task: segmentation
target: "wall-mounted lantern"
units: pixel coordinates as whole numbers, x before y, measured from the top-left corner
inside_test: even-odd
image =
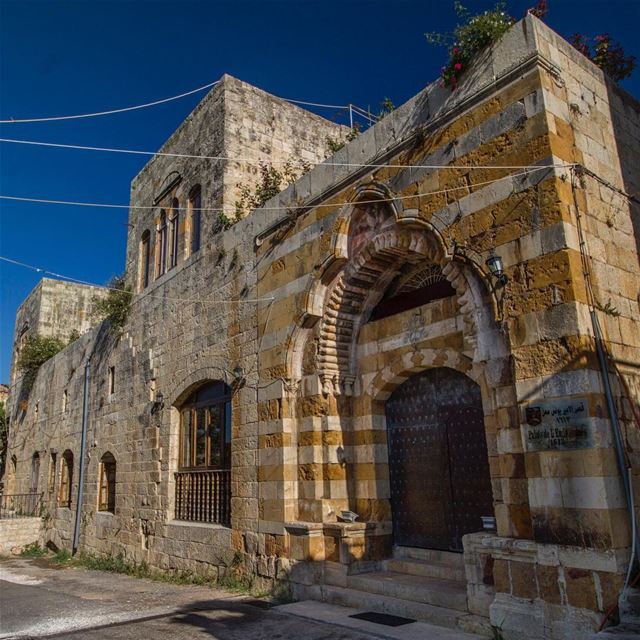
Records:
[[[492,277],[495,281],[494,288],[498,289],[504,287],[508,281],[508,277],[504,272],[502,258],[499,256],[492,250],[486,261],[486,264]]]

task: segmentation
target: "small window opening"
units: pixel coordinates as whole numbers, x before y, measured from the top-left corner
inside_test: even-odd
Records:
[[[156,252],[156,276],[157,278],[161,276],[165,273],[166,269],[167,241],[167,220],[165,211],[162,210],[159,223],[156,234],[157,241]]]
[[[60,483],[58,498],[58,506],[70,508],[71,504],[73,473],[73,454],[70,450],[66,450],[63,454],[62,459]]]
[[[66,413],[68,406],[68,392],[66,389],[63,391],[62,406],[62,413]]]
[[[53,451],[50,455],[49,469],[48,480],[48,493],[53,494],[55,490],[55,483],[57,472],[57,453]]]
[[[169,262],[167,268],[168,270],[173,268],[177,265],[179,232],[179,203],[177,199],[174,199],[172,204],[171,215],[169,223]]]
[[[115,366],[110,366],[108,372],[108,394],[111,395],[115,393]]]
[[[150,234],[149,230],[145,230],[141,236],[140,257],[141,266],[140,279],[140,288],[144,289],[149,285],[150,267]]]
[[[116,479],[116,462],[114,457],[111,453],[107,452],[102,457],[100,461],[99,478],[98,510],[105,512],[115,513]]]
[[[201,211],[202,205],[201,190],[200,186],[196,186],[191,192],[189,199],[189,206],[191,233],[190,252],[192,254],[196,252],[200,249],[201,239]]]

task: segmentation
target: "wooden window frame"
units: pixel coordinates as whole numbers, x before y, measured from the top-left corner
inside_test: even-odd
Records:
[[[202,198],[202,191],[200,185],[196,185],[191,191],[189,197],[189,219],[190,223],[189,256],[200,250],[201,246]]]
[[[166,273],[167,232],[167,219],[165,210],[162,209],[156,233],[156,279],[160,277]]]
[[[70,508],[72,499],[73,469],[73,454],[68,450],[63,453],[60,475],[60,482],[58,494],[58,506],[63,507]]]
[[[168,239],[169,249],[167,271],[177,266],[178,258],[179,234],[179,201],[175,197],[172,203],[171,214],[169,220],[169,241]]]
[[[99,512],[115,513],[116,485],[116,475],[117,467],[115,459],[111,454],[105,454],[101,459],[99,466],[98,508]]]
[[[180,412],[180,432],[178,466],[179,471],[214,470],[227,470],[231,468],[230,452],[231,438],[231,396],[230,391],[227,387],[219,398],[185,403]],[[210,431],[211,419],[210,409],[219,408],[221,415],[221,427],[219,436],[218,447],[220,454],[220,464],[211,464],[212,440]],[[206,422],[205,429],[205,464],[196,464],[196,455],[197,417],[198,411],[204,409]],[[185,415],[191,415],[191,427],[189,463],[185,465],[184,456],[185,432]]]
[[[55,487],[57,472],[57,453],[51,451],[49,461],[49,468],[47,488],[48,490],[48,494],[51,495],[55,492]]]

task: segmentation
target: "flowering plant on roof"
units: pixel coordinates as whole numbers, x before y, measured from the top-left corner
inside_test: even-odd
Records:
[[[626,55],[622,47],[619,43],[613,41],[611,37],[608,33],[598,35],[593,38],[594,44],[592,48],[590,44],[590,39],[581,34],[577,33],[569,37],[569,42],[581,53],[591,60],[598,66],[613,80],[618,82],[631,75],[635,67],[635,57],[631,55]]]
[[[493,9],[474,16],[459,2],[455,2],[454,7],[457,14],[462,21],[451,34],[431,33],[424,34],[431,44],[447,46],[449,50],[449,61],[441,70],[442,85],[454,90],[458,85],[461,76],[466,71],[477,54],[486,47],[499,39],[511,26],[516,21],[505,12],[505,2],[498,2]]]

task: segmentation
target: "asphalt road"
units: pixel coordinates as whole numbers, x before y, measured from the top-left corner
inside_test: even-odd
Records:
[[[173,585],[125,576],[75,568],[60,569],[43,560],[11,559],[0,561],[0,638],[68,638],[72,640],[154,640],[166,637],[175,640],[191,640],[209,638],[224,640],[285,640],[292,639],[327,640],[364,640],[373,636],[323,623],[302,619],[259,607],[254,599],[204,587]]]

